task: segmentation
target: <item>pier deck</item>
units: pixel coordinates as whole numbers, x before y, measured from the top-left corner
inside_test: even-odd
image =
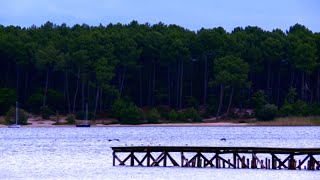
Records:
[[[315,170],[319,170],[320,148],[273,148],[251,147],[207,147],[185,146],[130,146],[128,147],[112,147],[113,153],[113,166],[119,165],[142,166],[162,166],[166,167],[170,166],[187,167],[200,167],[230,168],[273,169],[289,169],[293,170],[298,169]]]

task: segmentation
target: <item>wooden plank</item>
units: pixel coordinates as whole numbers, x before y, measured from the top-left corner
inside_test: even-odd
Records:
[[[229,153],[235,151],[239,153],[265,153],[286,154],[293,154],[297,155],[302,154],[306,154],[310,153],[314,155],[319,155],[320,153],[320,148],[274,148],[242,147],[203,147],[189,146],[185,147],[181,146],[131,146],[129,147],[111,147],[113,151],[118,152],[118,151],[123,152],[132,152],[130,151],[139,152],[147,152],[145,151],[160,152],[166,151],[175,152],[179,152],[183,151],[188,152],[215,152],[220,151],[220,154],[227,153]]]

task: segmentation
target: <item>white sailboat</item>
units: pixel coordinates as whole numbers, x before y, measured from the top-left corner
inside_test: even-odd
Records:
[[[15,120],[16,120],[15,124],[10,125],[7,127],[12,128],[20,128],[20,125],[18,123],[19,118],[18,115],[18,102],[16,102],[16,113]]]

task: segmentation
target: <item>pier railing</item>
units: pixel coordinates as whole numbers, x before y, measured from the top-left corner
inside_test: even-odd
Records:
[[[140,166],[162,166],[166,167],[170,166],[189,167],[200,167],[229,168],[273,169],[289,169],[293,170],[298,169],[319,170],[320,148],[273,148],[251,147],[205,147],[183,146],[132,146],[128,147],[112,147],[113,153],[113,166],[119,165]]]

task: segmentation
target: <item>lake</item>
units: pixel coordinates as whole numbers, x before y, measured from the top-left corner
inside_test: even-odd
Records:
[[[0,179],[154,179],[217,179],[221,180],[228,179],[320,179],[320,171],[292,170],[269,170],[235,169],[195,168],[163,167],[144,167],[112,166],[112,151],[110,147],[115,146],[147,145],[154,146],[158,145],[171,146],[232,146],[273,147],[306,148],[315,147],[320,148],[320,131],[319,127],[142,127],[138,127],[97,127],[85,128],[65,127],[43,128],[19,128],[15,129],[7,128],[0,128]],[[226,138],[227,141],[220,141],[221,138]],[[119,139],[119,141],[110,141],[108,140]]]

